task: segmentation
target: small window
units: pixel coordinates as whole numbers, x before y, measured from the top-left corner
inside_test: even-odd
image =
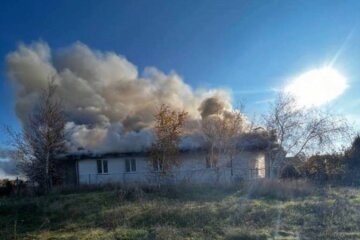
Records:
[[[136,172],[136,159],[125,159],[125,171],[128,172]]]
[[[104,160],[102,161],[103,165],[103,173],[108,173],[108,161],[106,160]]]
[[[131,163],[132,171],[135,172],[136,170],[136,160],[135,159],[131,159]]]
[[[98,174],[102,174],[102,160],[97,160],[97,172]]]
[[[106,160],[97,160],[97,173],[100,174],[104,174],[108,173],[108,161]]]
[[[129,159],[126,159],[125,162],[125,170],[126,172],[130,172],[130,163]]]

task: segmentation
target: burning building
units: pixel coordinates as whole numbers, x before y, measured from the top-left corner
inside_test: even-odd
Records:
[[[266,169],[269,153],[274,150],[273,141],[266,140],[262,145],[250,143],[250,133],[245,134],[248,139],[245,143],[243,137],[239,144],[238,151],[234,155],[230,166],[227,157],[218,154],[216,164],[209,160],[205,143],[201,135],[201,121],[215,115],[228,116],[232,110],[230,94],[226,91],[217,89],[193,89],[178,75],[174,72],[166,74],[153,67],[145,68],[144,73],[139,73],[138,68],[124,57],[113,52],[104,52],[93,50],[81,43],[76,43],[69,47],[54,51],[44,42],[36,42],[30,45],[21,44],[16,51],[9,53],[6,60],[7,74],[16,91],[15,107],[17,116],[24,125],[28,119],[28,115],[34,108],[41,92],[47,85],[50,78],[54,79],[57,86],[57,97],[62,101],[67,121],[65,128],[68,154],[63,163],[69,168],[64,173],[67,179],[73,178],[77,183],[92,183],[113,181],[120,182],[149,182],[160,169],[150,165],[147,152],[154,139],[152,128],[154,123],[154,115],[160,105],[164,103],[173,109],[186,111],[188,115],[183,137],[179,147],[180,151],[181,164],[173,169],[171,182],[191,179],[198,182],[205,182],[214,179],[246,179],[256,177],[267,177]]]
[[[273,152],[279,150],[271,146],[270,142],[265,143],[257,143],[242,145],[239,142],[238,151],[232,156],[231,160],[228,154],[217,154],[214,158],[210,158],[208,149],[181,149],[178,155],[180,165],[174,166],[170,173],[163,175],[161,165],[154,165],[150,158],[149,154],[145,152],[131,152],[115,153],[95,154],[90,152],[86,152],[67,155],[64,160],[68,163],[69,169],[65,172],[73,174],[65,176],[69,181],[84,184],[94,184],[114,182],[127,184],[128,183],[137,183],[142,184],[163,182],[170,183],[188,182],[191,183],[228,183],[236,181],[270,177],[270,163]]]

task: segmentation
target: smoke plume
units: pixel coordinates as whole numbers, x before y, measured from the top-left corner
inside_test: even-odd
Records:
[[[187,135],[184,139],[183,146],[195,146],[199,144],[196,131],[199,120],[209,115],[231,108],[229,93],[222,90],[195,90],[185,83],[181,77],[174,72],[166,74],[153,67],[147,67],[141,74],[136,66],[124,57],[113,52],[103,52],[91,49],[84,44],[78,42],[66,48],[53,52],[45,42],[36,42],[29,45],[20,44],[16,51],[9,53],[6,59],[8,77],[15,87],[16,93],[16,113],[21,122],[25,122],[29,113],[33,108],[41,91],[46,87],[50,78],[54,78],[58,87],[58,97],[63,103],[66,113],[67,120],[66,129],[68,133],[68,142],[73,152],[82,149],[101,152],[112,152],[141,151],[150,146],[153,138],[152,127],[154,114],[161,104],[166,104],[177,110],[186,110],[189,114],[189,120],[187,125]]]

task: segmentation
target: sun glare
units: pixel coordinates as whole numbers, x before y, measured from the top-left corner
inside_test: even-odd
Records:
[[[324,68],[311,70],[302,74],[290,82],[284,89],[285,93],[288,93],[294,96],[298,102],[299,106],[311,107],[315,107],[320,106],[331,101],[335,99],[339,96],[345,91],[348,86],[346,79],[339,72],[334,69],[329,67]]]

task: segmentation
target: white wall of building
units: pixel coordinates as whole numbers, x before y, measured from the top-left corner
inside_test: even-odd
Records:
[[[220,157],[218,161],[217,167],[211,168],[207,168],[206,159],[206,154],[202,153],[185,153],[180,155],[182,162],[180,166],[174,168],[172,172],[168,177],[160,177],[170,182],[185,182],[200,183],[223,182],[229,182],[235,179],[246,179],[258,177],[265,177],[265,157],[264,153],[243,152],[235,155],[233,162],[233,175],[231,175],[231,170],[228,157]],[[159,174],[155,173],[151,162],[145,157],[122,157],[120,158],[109,158],[103,159],[108,161],[108,173],[100,174],[97,173],[97,159],[86,159],[78,161],[79,179],[79,184],[91,184],[112,182],[113,183],[151,183],[159,180]],[[125,163],[126,159],[136,159],[136,172],[126,172]]]

